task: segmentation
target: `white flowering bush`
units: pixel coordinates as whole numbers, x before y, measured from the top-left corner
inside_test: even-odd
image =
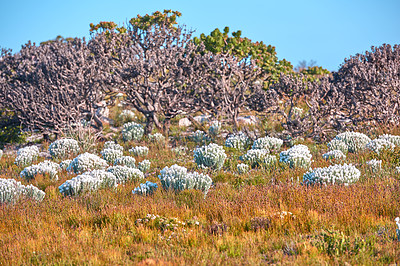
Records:
[[[114,161],[114,165],[120,165],[129,167],[134,168],[136,168],[135,163],[136,165],[136,159],[134,157],[128,156],[123,156],[118,158]]]
[[[327,145],[331,152],[332,151],[337,150],[342,152],[343,154],[347,154],[348,150],[348,147],[344,141],[337,139],[332,139]]]
[[[209,140],[209,139],[207,135],[204,131],[198,130],[197,130],[192,134],[191,138],[194,142],[199,143],[201,143]]]
[[[170,167],[164,167],[160,172],[159,178],[164,189],[167,190],[173,190],[177,192],[187,189],[197,189],[202,191],[206,195],[212,183],[212,179],[208,175],[202,174],[195,172],[187,172],[186,168],[175,164]]]
[[[246,154],[241,157],[241,158],[244,162],[248,164],[252,167],[262,166],[264,163],[265,157],[268,155],[269,151],[270,150],[264,149],[250,149],[252,150],[248,150]]]
[[[366,148],[378,154],[383,150],[385,149],[393,151],[395,147],[395,144],[392,143],[385,139],[381,139],[379,138],[371,141],[366,144]]]
[[[150,169],[151,163],[149,160],[144,160],[138,163],[138,169],[144,173],[146,172]]]
[[[323,158],[327,160],[334,159],[338,160],[342,160],[346,159],[346,155],[340,150],[332,150],[328,152],[324,154],[323,153]]]
[[[102,188],[111,187],[117,187],[117,181],[115,176],[102,170],[94,170],[96,171],[87,172],[83,174],[79,175],[75,177],[70,180],[68,180],[59,187],[59,192],[65,196],[73,196],[78,195],[83,193],[95,191]]]
[[[211,125],[208,130],[208,134],[212,137],[215,138],[220,133],[221,127],[221,122],[217,121],[213,121],[211,124]]]
[[[20,199],[24,197],[32,199],[38,201],[42,201],[45,196],[45,192],[32,185],[26,185],[28,186],[23,185],[19,182],[13,179],[6,179],[0,178],[0,204],[9,203],[16,203]]]
[[[121,120],[126,121],[132,121],[136,119],[137,118],[135,113],[133,111],[129,110],[125,109],[127,110],[122,110],[122,111],[118,116]]]
[[[347,146],[347,151],[353,153],[363,150],[366,148],[366,144],[370,142],[371,140],[368,136],[362,133],[356,132],[345,132],[337,135],[334,139],[341,141]],[[341,150],[342,149],[336,148],[330,148],[333,149],[337,149]],[[330,147],[332,146],[328,144],[329,148]]]
[[[132,148],[128,151],[135,156],[144,156],[148,155],[149,150],[148,147],[144,146],[137,146]]]
[[[77,174],[92,170],[99,169],[104,169],[108,167],[107,161],[94,154],[88,153],[86,151],[86,153],[78,155],[77,157],[72,160],[70,164],[67,168],[67,171],[71,172],[72,171]]]
[[[385,134],[380,136],[379,135],[378,139],[382,139],[388,141],[392,143],[396,146],[399,147],[400,145],[400,136],[387,134]]]
[[[134,194],[147,196],[145,195],[151,195],[155,192],[158,187],[159,186],[155,183],[148,181],[145,182],[147,183],[142,183],[131,192]]]
[[[133,140],[138,141],[142,138],[144,133],[144,129],[142,125],[132,122],[128,122],[123,125],[122,133],[122,137],[124,141],[128,141]]]
[[[112,173],[113,174],[114,174],[117,179],[117,184],[123,184],[129,181],[134,180],[139,180],[144,179],[144,174],[138,169],[120,165],[116,165],[118,166],[113,166],[108,168],[107,171]]]
[[[0,159],[1,159],[3,155],[3,152],[0,148]]]
[[[93,171],[89,171],[82,174],[85,175],[89,175],[91,176],[102,180],[102,186],[105,187],[115,187],[118,185],[117,178],[114,174],[105,170],[91,170]]]
[[[211,144],[197,148],[194,151],[194,160],[198,167],[203,168],[211,168],[215,170],[217,170],[221,169],[224,163],[227,156],[222,146],[217,145],[219,144],[212,143]]]
[[[123,152],[124,149],[123,146],[119,145],[120,144],[113,142],[115,141],[109,141],[105,142],[103,149],[105,150],[106,149],[110,149],[117,150]]]
[[[287,150],[280,153],[280,162],[286,163],[287,164],[292,168],[297,167],[306,168],[310,167],[311,163],[311,160],[312,156],[307,146],[300,144],[294,146]]]
[[[249,165],[242,163],[237,165],[237,170],[239,174],[244,174],[248,172],[249,170]]]
[[[61,161],[59,165],[60,169],[65,170],[67,170],[68,167],[72,161],[73,160],[68,159],[67,160]]]
[[[278,151],[281,147],[283,144],[283,140],[276,138],[267,136],[267,137],[260,138],[255,140],[253,144],[252,149],[265,149],[269,151]]]
[[[251,139],[247,137],[246,133],[240,132],[237,134],[230,135],[225,142],[225,146],[231,148],[239,150],[244,150],[250,145],[251,141]]]
[[[80,149],[79,146],[78,141],[75,140],[71,138],[64,138],[55,141],[51,143],[48,149],[50,154],[53,159],[63,159],[69,156],[78,154]]]
[[[373,172],[379,172],[381,170],[382,166],[382,160],[373,159],[368,161],[367,160],[366,164],[371,170]]]
[[[400,167],[396,167],[396,172],[400,174]]]
[[[161,143],[165,142],[165,137],[160,133],[157,133],[153,134],[149,134],[148,136],[150,140],[150,141],[155,142]]]
[[[103,159],[107,161],[107,162],[111,164],[115,162],[116,159],[123,156],[123,152],[120,150],[107,148],[107,149],[102,150],[100,153]]]
[[[275,164],[277,161],[277,157],[275,155],[267,154],[264,159],[264,164],[265,166],[269,166]]]
[[[26,167],[20,174],[21,178],[23,178],[27,180],[34,179],[38,174],[47,175],[54,181],[58,180],[58,176],[57,174],[60,169],[61,171],[59,164],[46,160],[38,164]]]
[[[39,150],[37,146],[27,146],[29,147],[22,148],[17,151],[17,156],[14,163],[19,166],[23,166],[32,164],[37,158],[39,154]]]
[[[361,172],[357,168],[351,164],[344,164],[342,165],[332,165],[328,167],[320,168],[316,168],[307,172],[303,176],[303,183],[307,185],[312,184],[339,184],[348,185],[357,182],[361,176]]]

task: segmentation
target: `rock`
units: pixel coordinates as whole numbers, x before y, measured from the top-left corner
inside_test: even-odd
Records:
[[[181,119],[180,119],[178,123],[179,127],[188,127],[192,124],[188,118],[183,118]]]
[[[258,123],[259,121],[259,120],[256,116],[252,115],[248,116],[239,116],[237,119],[237,120],[239,124],[250,125],[254,125]]]
[[[195,116],[194,118],[198,123],[202,123],[209,122],[209,117],[210,119],[211,115],[198,115],[200,116]]]

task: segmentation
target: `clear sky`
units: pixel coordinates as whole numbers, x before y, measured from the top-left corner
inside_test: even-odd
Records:
[[[98,0],[94,1],[76,0],[0,0],[1,13],[0,18],[0,47],[11,48],[15,53],[29,40],[38,43],[54,38],[58,35],[65,37],[89,37],[89,24],[104,21],[113,21],[122,24],[138,14],[143,15],[166,9],[181,11],[182,15],[178,22],[196,30],[195,37],[203,33],[209,34],[213,29],[229,26],[231,31],[242,30],[242,36],[275,46],[279,59],[287,59],[295,66],[302,60],[313,61],[331,71],[337,70],[346,57],[369,50],[371,46],[378,46],[384,43],[400,45],[400,0],[381,0],[377,1],[367,0],[246,0],[241,1],[233,0],[203,0],[199,1],[183,0],[150,0],[144,1],[130,0]]]

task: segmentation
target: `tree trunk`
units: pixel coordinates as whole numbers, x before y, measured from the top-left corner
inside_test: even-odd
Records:
[[[147,116],[146,117],[146,125],[144,130],[144,134],[146,135],[151,134],[154,127],[154,120],[152,114],[151,114]]]
[[[163,127],[163,132],[166,137],[168,137],[169,133],[170,124],[170,120],[171,119],[167,118],[164,120]]]

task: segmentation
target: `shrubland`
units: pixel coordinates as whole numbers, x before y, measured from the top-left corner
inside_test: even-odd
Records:
[[[395,218],[400,216],[400,136],[398,103],[400,63],[399,46],[384,45],[346,59],[338,71],[328,75],[322,68],[308,69],[295,74],[289,62],[277,60],[275,48],[240,37],[242,33],[216,30],[209,36],[192,37],[192,32],[176,22],[180,12],[167,10],[131,19],[128,27],[120,27],[111,21],[91,25],[92,38],[88,40],[58,38],[37,45],[29,43],[14,55],[4,49],[0,58],[0,123],[3,136],[12,128],[21,128],[24,134],[44,134],[44,139],[16,146],[4,143],[5,137],[0,152],[0,264],[259,264],[263,263],[308,264],[397,264],[400,257]],[[243,116],[255,116],[253,124],[238,123]],[[106,121],[101,111],[104,100],[111,114]],[[181,118],[189,118],[191,125],[180,126]]]

